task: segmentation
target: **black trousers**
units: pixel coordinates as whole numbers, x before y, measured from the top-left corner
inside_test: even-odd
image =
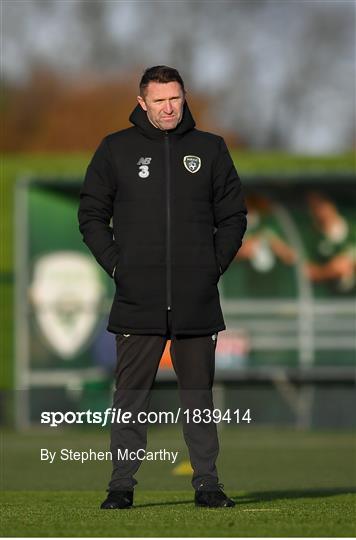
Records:
[[[217,334],[204,336],[171,336],[171,314],[167,311],[167,335],[132,335],[116,334],[117,353],[116,386],[112,407],[133,413],[133,420],[140,411],[148,411],[150,394],[167,340],[171,339],[170,351],[173,365],[177,377],[180,401],[182,410],[189,410],[189,423],[186,414],[182,415],[183,431],[185,441],[187,445],[193,471],[192,484],[195,490],[202,482],[208,487],[212,487],[218,483],[216,464],[219,448],[216,424],[212,422],[192,422],[192,413],[194,409],[213,409],[212,389],[215,369],[215,353]],[[124,457],[126,448],[132,457],[140,449],[146,449],[148,424],[136,422],[126,424],[121,422],[111,424],[111,450],[113,457],[113,471],[108,490],[132,490],[137,483],[134,476],[143,460]],[[162,410],[166,410],[163,403]]]

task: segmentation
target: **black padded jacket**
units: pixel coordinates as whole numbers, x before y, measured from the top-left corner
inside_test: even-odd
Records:
[[[164,335],[167,330],[167,310],[171,311],[172,335],[204,335],[225,329],[217,284],[240,248],[247,224],[247,213],[241,183],[225,143],[221,137],[197,129],[187,103],[185,103],[182,120],[174,130],[162,131],[151,124],[145,112],[138,104],[130,116],[132,127],[107,135],[97,149],[88,167],[80,195],[78,218],[83,239],[99,263],[115,281],[116,291],[109,318],[108,330],[115,333],[151,334]]]

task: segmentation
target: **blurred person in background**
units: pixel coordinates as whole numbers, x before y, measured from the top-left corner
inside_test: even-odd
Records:
[[[149,396],[167,340],[171,339],[170,351],[178,382],[181,403],[184,411],[213,410],[212,388],[215,368],[215,351],[219,331],[226,329],[221,309],[217,284],[240,248],[247,224],[247,212],[240,180],[224,141],[220,136],[198,130],[188,106],[183,80],[177,70],[166,66],[156,66],[146,70],[141,78],[138,103],[129,118],[133,127],[107,135],[102,141],[89,164],[80,195],[79,226],[85,242],[99,263],[115,281],[116,291],[109,319],[108,330],[116,335],[117,355],[116,382],[113,405],[117,410],[130,411],[134,420],[139,412],[148,410]],[[219,449],[217,430],[215,422],[194,421],[184,415],[183,430],[193,471],[192,484],[195,491],[195,505],[209,507],[231,507],[236,505],[224,492],[219,480],[216,465]],[[137,452],[147,446],[147,425],[136,421],[128,424],[112,423],[111,436],[113,470],[106,500],[100,506],[104,509],[128,508],[133,505],[134,476],[140,465]],[[118,459],[127,448],[132,459]]]
[[[247,259],[256,270],[260,272],[268,272],[275,264],[276,258],[286,265],[293,265],[297,259],[297,254],[294,248],[288,244],[286,240],[281,235],[276,217],[273,209],[273,205],[265,198],[261,196],[257,197],[251,195],[245,199],[249,210],[249,229],[244,239],[244,243],[236,256],[237,260]]]
[[[296,276],[296,267],[298,259],[298,252],[292,244],[279,214],[278,201],[274,199],[273,191],[269,195],[250,190],[246,196],[246,202],[248,209],[249,220],[248,229],[244,237],[243,243],[236,256],[231,269],[223,284],[224,297],[239,299],[243,298],[266,299],[272,297],[276,299],[290,297],[296,294],[298,286]]]
[[[349,293],[356,289],[355,273],[356,269],[356,247],[355,243],[356,235],[355,225],[349,222],[339,211],[334,203],[322,192],[312,190],[308,192],[306,198],[309,211],[313,221],[314,229],[314,260],[305,263],[305,273],[310,280],[316,283],[324,282],[331,283],[338,293]]]

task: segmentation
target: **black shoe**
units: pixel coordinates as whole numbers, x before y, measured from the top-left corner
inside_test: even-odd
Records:
[[[100,507],[102,509],[119,509],[130,508],[133,503],[133,491],[110,491],[107,497],[103,502]]]
[[[195,492],[195,505],[202,507],[235,507],[235,502],[226,496],[226,495],[223,491],[223,484],[216,484],[216,486],[209,486],[201,484]]]

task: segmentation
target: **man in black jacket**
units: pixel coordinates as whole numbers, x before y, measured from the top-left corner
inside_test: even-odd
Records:
[[[83,239],[99,263],[115,281],[116,291],[109,319],[108,330],[116,334],[117,354],[116,387],[113,407],[137,414],[148,409],[150,392],[167,339],[171,339],[171,358],[177,376],[182,409],[187,412],[183,419],[183,431],[193,470],[192,484],[195,491],[195,503],[200,506],[217,507],[233,506],[234,502],[225,495],[219,482],[215,463],[219,448],[215,422],[192,422],[187,415],[195,409],[213,409],[212,392],[215,363],[215,351],[218,332],[225,329],[217,284],[240,248],[247,224],[247,213],[240,180],[223,139],[213,134],[197,130],[186,100],[183,80],[175,69],[163,65],[146,69],[141,80],[137,106],[129,117],[133,127],[108,135],[102,141],[89,164],[80,196],[79,221]],[[130,456],[136,456],[138,451],[146,448],[147,425],[134,422],[129,425],[112,423],[111,446],[113,457],[113,471],[107,499],[102,503],[101,508],[127,508],[133,503],[134,475],[141,464],[138,458],[121,458],[127,448]]]

